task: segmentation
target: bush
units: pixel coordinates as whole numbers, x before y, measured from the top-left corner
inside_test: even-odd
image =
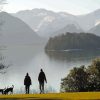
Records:
[[[92,91],[100,91],[100,59],[98,59],[100,58],[96,59],[93,61],[91,65],[86,68],[85,66],[80,66],[78,69],[77,67],[73,68],[67,76],[66,78],[65,76],[65,78],[60,81],[62,81],[61,84],[61,92],[77,92]]]

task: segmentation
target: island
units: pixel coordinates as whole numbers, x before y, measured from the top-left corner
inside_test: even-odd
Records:
[[[96,34],[88,33],[71,33],[67,32],[67,33],[53,37],[51,37],[48,41],[48,42],[45,47],[45,50],[74,50],[89,49],[99,49],[100,47],[100,36],[94,35]]]

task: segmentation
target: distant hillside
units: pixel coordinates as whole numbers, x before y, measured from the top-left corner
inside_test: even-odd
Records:
[[[12,15],[17,17],[22,20],[26,23],[39,35],[43,37],[51,37],[51,35],[56,33],[57,32],[58,34],[58,31],[62,30],[68,26],[66,25],[72,24],[79,27],[84,31],[86,32],[97,25],[100,24],[100,9],[98,9],[90,13],[82,15],[73,15],[66,12],[57,12],[51,11],[44,9],[33,9],[31,10],[26,10],[20,11],[14,14],[12,14]],[[66,32],[68,32],[67,30]],[[69,32],[71,32],[70,30]]]
[[[100,36],[100,24],[97,25],[89,30],[89,32],[93,33]]]
[[[9,14],[5,12],[1,12],[0,15],[0,20],[2,23],[2,25],[0,27],[0,44],[32,44],[41,43],[42,41],[42,40],[29,26],[21,20],[17,18],[12,16]]]
[[[61,29],[51,35],[51,37],[52,37],[63,34],[67,32],[74,33],[79,33],[84,31],[80,28],[80,26],[73,24],[68,24],[68,25]]]
[[[33,9],[31,10],[26,10],[17,12],[19,13],[12,14],[12,15],[17,17],[22,20],[30,26],[39,36],[46,37],[50,37],[52,33],[53,33],[63,28],[67,25],[70,24],[75,24],[76,26],[77,22],[75,20],[76,17],[73,15],[67,13],[61,12],[58,13],[44,9]]]
[[[87,31],[99,24],[100,24],[100,9],[98,9],[90,13],[83,15],[77,16],[76,20],[77,22],[83,30]]]
[[[72,33],[65,33],[67,34],[60,35],[53,38],[50,38],[45,48],[47,50],[60,50],[75,49],[95,49],[100,48],[100,37],[92,34],[86,33],[76,33],[78,34]]]

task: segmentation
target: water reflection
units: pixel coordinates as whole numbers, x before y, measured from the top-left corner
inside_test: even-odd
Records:
[[[96,59],[94,58],[100,57],[100,50],[98,49],[96,50],[86,50],[72,51],[45,51],[46,53],[50,58],[50,59],[62,61],[72,62],[73,60],[73,62],[78,61],[91,61],[91,59]]]

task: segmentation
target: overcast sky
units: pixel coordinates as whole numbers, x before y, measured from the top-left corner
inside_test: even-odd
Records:
[[[55,12],[62,11],[67,12],[72,14],[77,15],[88,13],[100,8],[100,0],[7,0],[8,4],[4,6],[4,10],[8,12],[12,13],[16,12],[20,10],[25,10],[37,8],[44,8],[50,10],[57,11]]]

